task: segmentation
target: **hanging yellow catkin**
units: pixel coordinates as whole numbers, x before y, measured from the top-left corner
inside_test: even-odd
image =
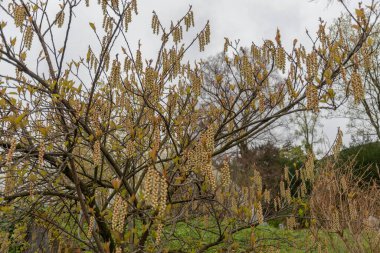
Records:
[[[142,71],[143,67],[143,65],[141,51],[139,50],[136,51],[136,55],[135,62],[136,70],[139,74]]]
[[[104,14],[106,14],[107,4],[108,0],[101,0],[101,6]]]
[[[120,233],[123,233],[124,227],[125,218],[127,214],[127,210],[128,206],[126,201],[124,201],[120,194],[117,194],[115,197],[112,216],[112,229]]]
[[[158,223],[157,225],[156,236],[156,244],[159,245],[161,241],[161,238],[163,229],[163,225],[162,223]]]
[[[100,166],[101,164],[101,145],[99,140],[96,140],[93,148],[94,149],[93,154],[93,161],[95,166]]]
[[[44,142],[41,142],[38,150],[38,164],[40,168],[42,168],[44,163],[45,146]]]
[[[295,217],[291,216],[291,217],[286,218],[286,224],[288,229],[290,229],[290,230],[295,228],[296,226],[296,222]]]
[[[265,111],[265,97],[262,91],[260,91],[259,93],[258,91],[259,107],[259,111],[260,113],[264,113]]]
[[[267,189],[265,189],[263,196],[264,194],[264,202],[268,204],[269,204],[271,199],[270,198],[270,191]]]
[[[229,45],[230,45],[229,40],[228,38],[225,38],[224,48],[223,52],[226,53],[227,53]]]
[[[230,171],[229,164],[227,160],[224,160],[221,172],[222,176],[222,185],[223,187],[227,187],[229,186],[231,182],[230,175]]]
[[[56,18],[58,27],[61,28],[63,26],[65,18],[65,14],[64,10],[61,10],[61,11],[57,13]]]
[[[14,19],[16,27],[21,27],[26,17],[26,11],[23,5],[15,5],[14,10]]]
[[[128,29],[129,25],[132,21],[132,8],[127,8],[124,19],[124,26],[125,32],[128,32]]]
[[[158,36],[159,32],[160,25],[158,17],[154,12],[154,14],[152,18],[151,27],[153,31],[153,34],[157,34]]]
[[[87,236],[87,238],[91,238],[92,237],[92,233],[94,228],[95,219],[93,215],[92,217],[91,215],[88,227]]]
[[[285,182],[289,183],[290,182],[289,175],[289,169],[286,165],[284,168],[284,176]]]
[[[306,88],[307,110],[311,110],[314,112],[318,112],[319,110],[319,109],[318,90],[317,90],[316,86],[311,83],[309,83]]]
[[[33,27],[30,25],[26,28],[24,36],[25,46],[28,50],[30,50],[32,45],[33,37],[34,33],[33,31]]]
[[[277,68],[281,70],[284,74],[285,72],[285,60],[286,56],[285,51],[283,47],[278,47],[276,51],[275,63],[276,63]]]
[[[257,204],[256,210],[256,214],[257,218],[259,224],[262,224],[264,222],[264,218],[263,213],[261,201],[260,200]]]
[[[121,66],[120,62],[116,59],[115,59],[112,64],[110,79],[110,83],[112,87],[119,87],[121,82],[120,73]]]
[[[351,76],[352,91],[354,96],[354,102],[355,104],[359,104],[364,98],[364,89],[362,81],[360,76],[358,72],[356,71],[354,71]]]
[[[113,9],[117,10],[119,5],[119,0],[111,0],[111,5]]]

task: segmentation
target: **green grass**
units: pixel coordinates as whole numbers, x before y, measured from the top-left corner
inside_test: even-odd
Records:
[[[255,246],[265,252],[270,247],[275,247],[280,249],[280,252],[304,252],[313,245],[306,245],[311,240],[307,239],[309,235],[307,230],[294,230],[280,229],[270,226],[256,226],[254,230]],[[193,252],[205,245],[213,242],[218,239],[217,230],[216,225],[208,226],[199,222],[190,224],[180,222],[172,232],[170,228],[165,231],[168,233],[173,232],[174,237],[177,239],[170,242],[165,246],[171,250],[175,250],[187,252]],[[224,252],[228,249],[237,252],[247,252],[251,247],[251,227],[237,232],[228,238],[225,238],[223,242],[213,247],[209,248],[206,252]]]
[[[254,251],[252,249],[251,228],[243,229],[226,238],[220,243],[208,249],[206,253],[232,252],[278,252],[284,253],[289,252],[299,253],[304,252],[318,252],[317,246],[313,241],[310,230],[306,229],[293,230],[283,229],[279,229],[275,224],[279,222],[266,225],[262,225],[254,227]],[[166,238],[162,240],[166,244],[162,246],[164,250],[169,250],[173,252],[196,252],[202,247],[218,240],[218,227],[213,221],[206,221],[200,218],[191,220],[187,222],[179,222],[172,226],[167,226],[164,233]],[[328,243],[327,248],[322,248],[322,252],[341,253],[348,252],[344,242],[334,233],[320,232],[319,237]],[[155,233],[149,237],[146,252],[156,252],[155,245]],[[221,225],[222,229],[234,229],[233,225],[228,225],[228,222]],[[355,244],[353,237],[346,233],[345,236],[349,242]],[[14,253],[20,252],[15,244],[9,252]],[[368,244],[363,241],[362,246],[368,249]],[[229,224],[235,224],[237,222],[231,219]],[[141,226],[138,226],[137,231],[140,235]],[[271,251],[269,250],[279,249],[279,251]],[[171,237],[170,241],[164,240]]]
[[[269,252],[269,249],[279,249],[280,253],[292,252],[296,253],[307,252],[318,252],[317,248],[317,244],[313,243],[312,237],[310,231],[306,229],[295,230],[281,229],[269,225],[267,226],[258,226],[254,228],[255,242],[255,251],[251,251],[251,228],[245,229],[235,233],[229,238],[227,238],[221,243],[208,249],[206,253],[231,252]],[[166,233],[172,232],[175,238],[164,247],[172,251],[185,252],[195,252],[205,245],[213,242],[218,239],[216,227],[196,221],[189,224],[182,222],[177,224],[174,230],[166,229]],[[322,252],[328,252],[341,253],[348,252],[345,243],[334,233],[320,232],[319,236],[322,240],[327,242],[327,248],[322,247]],[[345,234],[346,238],[355,245],[352,238],[347,234]],[[368,249],[368,244],[363,241],[362,246]]]

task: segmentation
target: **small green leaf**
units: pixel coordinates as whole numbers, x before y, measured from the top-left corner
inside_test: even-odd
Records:
[[[91,28],[95,31],[96,31],[96,28],[94,23],[90,22],[89,24]]]

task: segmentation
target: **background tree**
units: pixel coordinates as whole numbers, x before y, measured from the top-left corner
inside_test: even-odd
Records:
[[[340,91],[341,97],[347,97],[347,94],[353,94],[358,91],[363,95],[361,100],[353,96],[349,98],[349,102],[344,104],[343,115],[349,119],[348,128],[351,135],[352,142],[354,145],[366,143],[379,140],[380,136],[380,96],[379,75],[378,71],[379,67],[379,26],[377,25],[373,28],[373,32],[365,46],[360,49],[361,53],[356,57],[352,59],[352,64],[357,67],[347,71],[350,75],[354,74],[360,76],[362,84],[362,88],[354,86],[352,81],[343,78],[339,81],[343,82],[350,82],[352,83],[341,87],[347,87]],[[344,40],[348,43],[354,43],[354,35],[359,27],[352,22],[349,16],[345,15],[340,18],[337,23],[337,26],[345,27]],[[338,28],[333,26],[331,29],[333,33],[337,33]],[[363,55],[368,55],[368,57],[363,57]]]
[[[291,119],[296,128],[294,132],[295,137],[298,137],[301,141],[301,143],[306,153],[309,152],[316,153],[316,154],[321,152],[316,149],[318,145],[322,144],[323,140],[322,132],[321,134],[320,130],[322,127],[320,120],[321,115],[303,111],[299,113],[294,114]]]

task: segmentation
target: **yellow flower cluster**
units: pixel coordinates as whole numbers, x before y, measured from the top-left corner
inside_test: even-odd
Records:
[[[199,172],[205,177],[205,181],[208,183],[212,190],[216,190],[216,180],[213,171],[212,160],[212,156],[214,149],[214,140],[215,128],[211,125],[206,131],[202,133],[199,139],[194,148],[189,151],[185,155],[187,159],[186,165],[185,167],[187,171],[192,171]]]
[[[128,30],[129,25],[132,21],[132,8],[130,7],[126,9],[126,11],[124,19],[124,24],[125,32],[129,31]]]
[[[64,10],[61,10],[61,11],[57,13],[56,18],[57,24],[60,29],[63,26],[65,18],[65,14]]]
[[[252,43],[251,49],[251,53],[253,57],[254,61],[260,61],[261,59],[261,51],[259,47],[253,44]]]
[[[92,50],[90,46],[89,46],[86,58],[86,62],[90,64],[89,65],[90,69],[96,70],[98,65],[98,61]]]
[[[198,37],[199,45],[200,52],[203,52],[205,50],[205,46],[209,44],[210,42],[210,36],[211,32],[210,31],[210,26],[208,22],[204,30],[200,33]]]
[[[159,245],[161,241],[161,238],[163,229],[163,225],[162,223],[158,223],[157,225],[156,236],[156,244]]]
[[[262,205],[260,200],[258,203],[257,201],[256,213],[257,219],[259,224],[262,224],[264,222],[264,218],[262,206]]]
[[[138,13],[137,4],[137,0],[131,0],[131,7],[134,11],[137,16]]]
[[[100,166],[101,164],[101,145],[99,140],[96,140],[93,148],[94,149],[93,154],[93,161],[95,166]]]
[[[224,48],[223,52],[226,53],[227,53],[228,49],[229,45],[230,47],[230,42],[228,38],[225,37]],[[228,61],[228,57],[226,57],[226,61]]]
[[[354,71],[351,76],[352,91],[354,96],[354,100],[355,104],[357,104],[361,102],[361,101],[364,97],[364,89],[362,81],[360,76],[358,72],[356,71]]]
[[[309,81],[312,81],[316,76],[317,78],[318,70],[318,63],[317,56],[316,52],[311,52],[313,53],[308,54],[306,58],[306,59],[307,77]]]
[[[151,27],[153,31],[153,33],[158,35],[159,33],[160,26],[160,22],[158,17],[156,13],[154,13],[152,18]]]
[[[159,101],[160,97],[160,87],[158,82],[157,84],[157,80],[158,74],[153,68],[149,67],[147,67],[145,71],[145,87],[148,94],[150,94],[150,101],[155,107]]]
[[[111,0],[111,5],[113,9],[118,10],[119,4],[119,0]]]
[[[286,220],[286,224],[288,229],[290,229],[290,230],[295,228],[296,226],[296,221],[294,216],[290,216],[292,217],[287,217]]]
[[[109,51],[108,51],[104,53],[104,65],[103,65],[106,71],[110,70],[109,69],[110,59]]]
[[[345,68],[343,67],[345,66],[340,66],[340,71],[342,78],[343,82],[347,85],[348,88],[349,83],[347,77],[347,73]]]
[[[167,184],[166,179],[159,174],[154,168],[155,167],[150,167],[144,179],[145,184],[144,191],[147,202],[150,205],[155,209],[158,210],[158,216],[161,217],[163,216],[166,208],[167,192],[168,185]]]
[[[306,88],[307,110],[313,110],[313,112],[317,112],[319,111],[319,107],[318,92],[317,87],[311,83],[309,83]]]
[[[30,24],[26,29],[25,31],[24,38],[25,43],[25,47],[30,50],[32,45],[33,38],[34,32],[33,33],[33,28]]]
[[[191,73],[190,75],[190,79],[192,84],[192,88],[195,96],[197,97],[200,96],[202,84],[202,78],[195,73]]]
[[[291,192],[289,187],[288,186],[285,192],[285,198],[288,204],[291,204],[292,199]]]
[[[183,39],[183,33],[182,26],[178,25],[175,27],[173,27],[173,23],[171,29],[172,33],[173,41],[176,45],[177,44]]]
[[[158,123],[154,123],[157,124],[154,126],[152,138],[152,142],[151,155],[150,155],[153,161],[155,161],[157,158],[158,153],[160,146],[161,137],[160,136],[160,128]]]
[[[305,165],[305,169],[302,171],[300,172],[302,173],[301,176],[302,181],[309,180],[313,180],[314,178],[314,156],[313,152],[309,151],[307,155],[307,159]]]
[[[186,31],[188,31],[188,30],[191,26],[194,27],[194,16],[192,11],[190,11],[185,17],[184,19],[186,28]]]
[[[92,237],[92,233],[94,228],[95,219],[94,216],[91,216],[90,219],[87,232],[87,238],[91,238]]]
[[[228,159],[224,160],[222,169],[221,170],[222,185],[223,187],[227,187],[229,186],[231,182],[230,173],[230,169]]]
[[[276,55],[275,59],[276,67],[281,70],[282,70],[283,73],[285,73],[285,60],[286,56],[285,51],[283,47],[278,47],[276,51],[277,52]]]
[[[335,231],[340,231],[341,228],[340,223],[340,216],[338,210],[334,210],[336,211],[333,211],[331,217],[332,215],[331,220],[331,229]]]
[[[265,97],[262,91],[260,91],[259,93],[258,91],[259,107],[259,111],[260,113],[264,113],[265,111]]]
[[[327,39],[326,35],[325,28],[326,25],[321,23],[319,26],[318,32],[317,32],[320,42],[321,40],[322,45],[325,45],[327,43]]]
[[[42,168],[44,163],[45,146],[44,142],[41,142],[41,143],[38,150],[38,164],[40,168]]]
[[[115,59],[112,64],[110,79],[110,83],[112,87],[119,87],[121,83],[120,72],[121,66],[120,62],[116,59]]]
[[[135,156],[135,154],[136,150],[134,141],[130,140],[129,139],[125,145],[125,150],[127,157],[127,158],[131,158]]]
[[[241,71],[241,73],[243,77],[248,85],[253,85],[254,83],[254,81],[253,76],[254,78],[252,65],[249,61],[249,60],[248,56],[244,54],[242,58]]]
[[[110,17],[104,16],[102,27],[103,27],[106,33],[111,33],[113,30],[114,21],[113,17]]]
[[[206,164],[201,172],[202,172],[205,177],[205,179],[208,184],[211,188],[212,191],[215,191],[216,189],[216,180],[213,171],[213,167],[211,162],[210,162]]]
[[[271,199],[270,196],[270,190],[266,189],[264,191],[263,197],[264,195],[264,202],[268,204],[269,204]]]
[[[286,165],[284,168],[284,178],[287,183],[291,182],[290,181],[289,176],[289,169]]]
[[[142,57],[140,49],[139,48],[136,52],[135,64],[136,70],[139,74],[142,71],[143,67]]]
[[[125,217],[127,213],[127,208],[128,206],[126,201],[124,201],[120,194],[118,194],[115,196],[115,200],[113,208],[112,221],[112,229],[120,233],[123,233]]]
[[[253,180],[254,186],[256,190],[258,196],[261,196],[262,194],[262,178],[260,172],[258,170],[254,169],[253,174]]]
[[[276,35],[275,39],[278,47],[281,47],[281,36],[279,28],[278,30],[277,28]]]
[[[14,10],[14,19],[16,27],[20,27],[22,26],[24,21],[26,17],[26,11],[23,5],[15,5]]]
[[[101,0],[101,6],[104,14],[106,14],[106,11],[108,0]]]
[[[358,216],[358,209],[356,200],[351,200],[353,201],[349,201],[349,215],[352,221],[353,220],[357,220]]]

